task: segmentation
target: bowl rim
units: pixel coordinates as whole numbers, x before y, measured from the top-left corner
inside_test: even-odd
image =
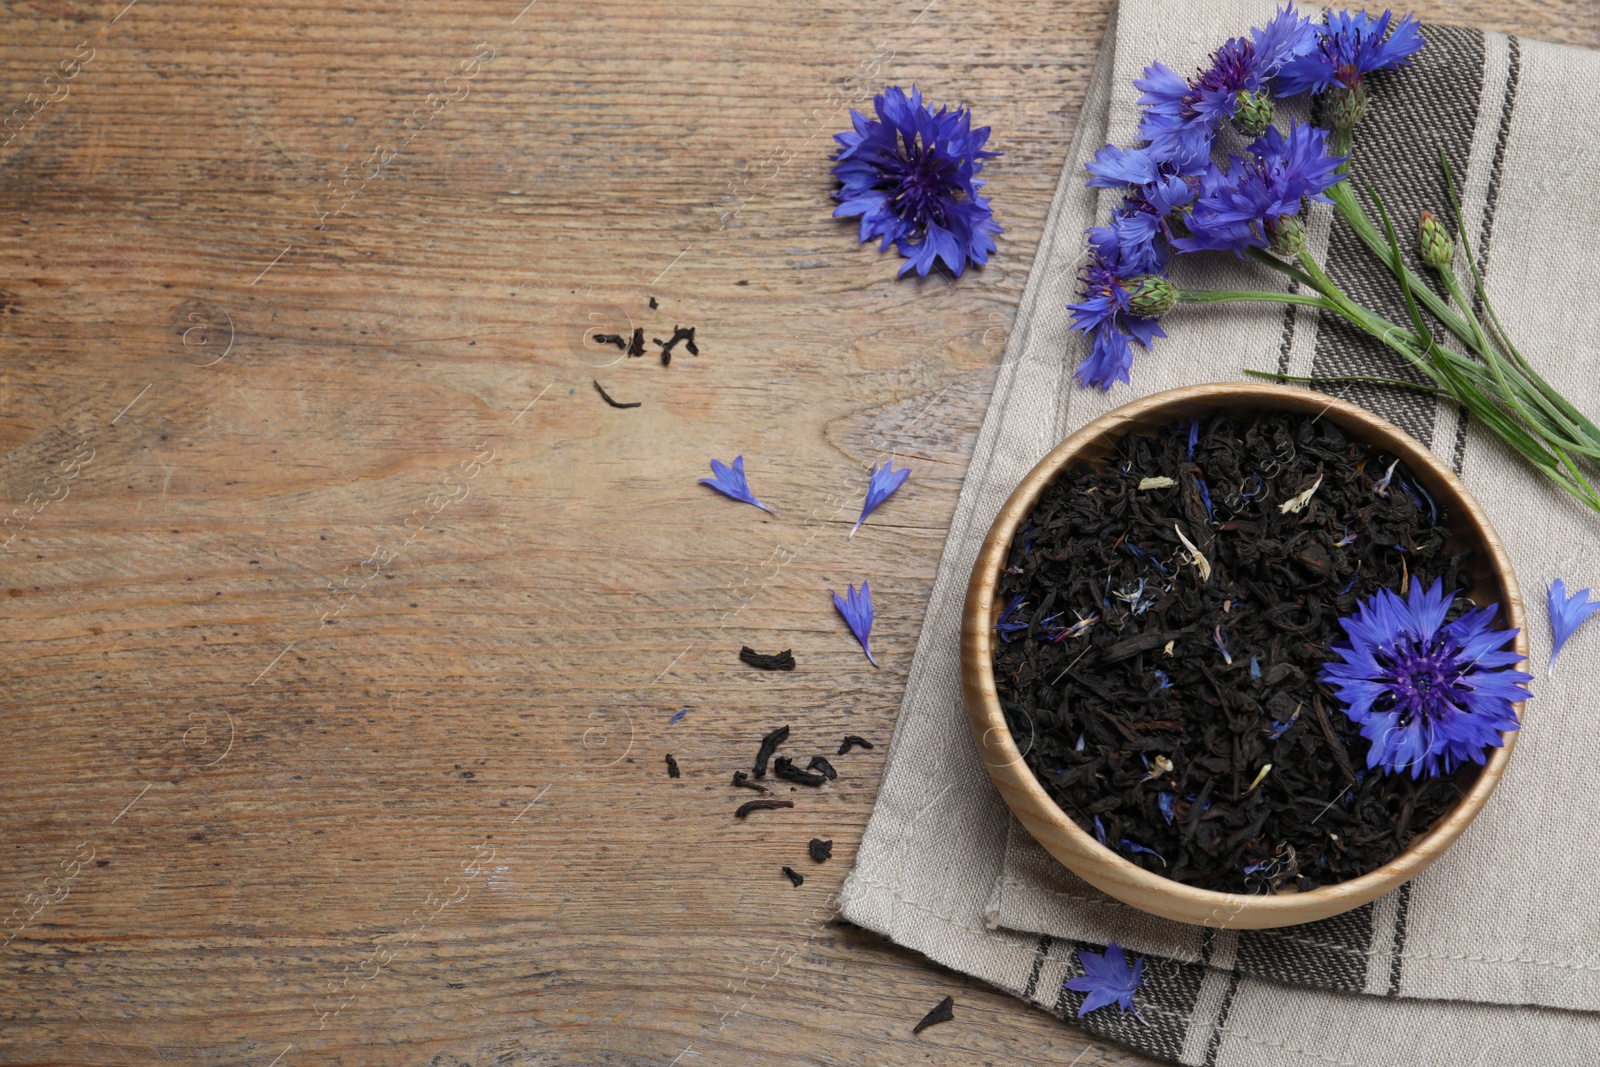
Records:
[[[991,666],[994,647],[992,612],[1000,574],[1015,533],[1044,490],[1085,448],[1148,423],[1170,409],[1174,419],[1195,408],[1315,411],[1396,456],[1418,476],[1428,474],[1451,490],[1454,525],[1476,539],[1500,588],[1505,624],[1518,630],[1513,647],[1527,666],[1528,648],[1523,602],[1510,557],[1483,509],[1459,478],[1420,442],[1381,417],[1344,400],[1302,388],[1256,382],[1216,382],[1157,392],[1123,405],[1082,426],[1054,448],[1018,484],[999,511],[975,559],[964,606],[961,642],[963,691],[970,726],[988,772],[1009,806],[1037,841],[1077,875],[1126,904],[1169,919],[1212,927],[1265,928],[1292,925],[1337,915],[1374,900],[1421,873],[1461,835],[1494,791],[1514,749],[1518,731],[1507,731],[1469,789],[1436,823],[1385,864],[1357,878],[1308,891],[1260,896],[1201,889],[1143,869],[1100,843],[1063,812],[1027,766],[1001,711]],[[1515,705],[1521,727],[1524,702]]]

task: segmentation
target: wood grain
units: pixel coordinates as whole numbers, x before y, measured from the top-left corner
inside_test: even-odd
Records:
[[[832,920],[831,896],[854,858],[959,484],[1110,5],[1103,0],[807,4],[454,0],[425,5],[38,0],[7,3],[0,90],[11,123],[0,136],[0,488],[7,504],[0,810],[0,913],[16,916],[0,955],[0,1059],[7,1063],[387,1064],[1140,1063],[1008,998]],[[895,280],[897,266],[829,218],[828,137],[865,96],[891,81],[971,104],[1005,155],[985,173],[1006,235],[992,265],[960,279]],[[799,745],[831,752],[845,731],[881,742],[840,761],[841,779],[794,809],[736,823],[728,778],[768,728],[789,722]],[[1594,45],[1600,13],[1583,0],[1424,3],[1423,15]],[[700,357],[614,361],[587,333],[697,325]],[[826,589],[869,577],[879,602],[874,671],[835,618]],[[916,469],[912,484],[848,541],[869,464],[892,455]],[[710,458],[742,454],[773,518],[696,485]],[[737,663],[739,644],[794,649],[800,669],[775,677]],[[947,993],[957,1019],[912,1038],[910,1025]],[[805,858],[809,836],[836,841],[829,864]],[[642,408],[605,408],[590,380]]]

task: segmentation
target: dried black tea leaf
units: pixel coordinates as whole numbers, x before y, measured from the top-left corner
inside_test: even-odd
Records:
[[[742,646],[739,657],[741,661],[759,669],[770,670],[795,670],[796,663],[791,650],[787,649],[773,654],[765,654],[757,652],[747,646]]]
[[[649,296],[649,307],[652,309],[657,309],[659,305],[656,298],[653,296]]]
[[[674,778],[681,778],[679,766],[673,755],[669,753],[665,757],[669,777]]]
[[[913,1027],[912,1033],[916,1034],[929,1027],[937,1024],[953,1020],[953,997],[947,995]]]
[[[766,786],[752,780],[749,774],[743,771],[735,771],[733,775],[732,784],[737,787],[746,787],[764,793],[771,792]]]
[[[757,799],[745,803],[736,810],[735,816],[741,819],[745,818],[752,812],[760,810],[771,810],[794,807],[793,801],[787,800],[765,799]]]
[[[807,770],[819,771],[830,781],[837,778],[837,772],[824,756],[818,755],[812,757],[808,765]]]
[[[642,357],[645,351],[644,332],[642,327],[636,327],[626,350],[626,355],[630,357]]]
[[[593,381],[593,385],[605,402],[611,407],[621,409],[637,408],[642,406],[642,402],[630,402],[626,403],[620,402],[611,397],[598,381]]]
[[[782,869],[783,874],[787,877],[796,888],[804,884],[804,877],[789,866],[784,866]]]
[[[809,853],[812,859],[817,862],[823,862],[831,858],[833,840],[826,840],[813,838],[809,841],[808,846]]]
[[[836,754],[840,756],[848,754],[853,748],[857,747],[870,750],[875,746],[865,739],[856,735],[846,735],[843,739]]]
[[[627,345],[626,341],[621,335],[615,334],[596,334],[593,340],[598,344],[614,344],[620,349],[625,349]]]
[[[1470,592],[1469,555],[1451,545],[1450,517],[1395,456],[1350,439],[1333,423],[1311,415],[1264,413],[1185,420],[1154,432],[1128,434],[1098,470],[1085,464],[1060,473],[1013,538],[996,594],[1002,607],[993,662],[1000,703],[1015,737],[1031,739],[1024,758],[1044,789],[1084,830],[1140,867],[1207,890],[1248,893],[1308,890],[1358,877],[1388,861],[1437,820],[1459,794],[1452,778],[1386,774],[1365,767],[1369,744],[1318,676],[1332,642],[1346,640],[1339,622],[1378,589],[1442,580],[1446,591]],[[1448,618],[1470,610],[1462,596]]]
[[[789,726],[785,725],[774,730],[765,735],[760,744],[753,768],[754,776],[758,778],[765,777],[769,760],[780,744],[787,740],[790,732]]]
[[[826,774],[807,771],[796,767],[790,758],[785,756],[778,756],[773,765],[774,774],[778,777],[801,785],[812,786],[820,786],[829,780]]]

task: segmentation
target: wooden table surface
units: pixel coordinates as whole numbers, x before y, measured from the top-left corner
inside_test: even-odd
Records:
[[[1105,0],[810,4],[769,0],[447,0],[432,4],[35,0],[6,3],[0,172],[0,478],[6,503],[0,768],[0,1061],[9,1064],[1085,1064],[1146,1063],[834,918],[833,896],[854,859],[959,486],[1110,6]],[[967,101],[1005,155],[985,172],[1005,235],[989,268],[959,278],[895,279],[898,264],[830,218],[829,136],[883,84],[917,82],[937,101]],[[838,760],[839,780],[796,810],[738,823],[729,779],[768,729],[789,723],[795,749],[832,752],[847,731],[879,744]],[[1600,44],[1600,11],[1591,0],[1433,0],[1423,15],[1584,44]],[[878,601],[874,670],[842,627],[827,591],[868,578]],[[696,326],[699,357],[628,359],[585,338],[596,330],[664,337],[675,324]],[[914,479],[850,540],[870,464],[894,456]],[[738,453],[775,517],[718,497],[695,481]],[[760,673],[737,662],[739,646],[795,650],[794,673]],[[957,1019],[914,1037],[909,1027],[947,993]],[[806,857],[811,836],[834,840],[831,862]],[[605,407],[591,380],[640,408]]]

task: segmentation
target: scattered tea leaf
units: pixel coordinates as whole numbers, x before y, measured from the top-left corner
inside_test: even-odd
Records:
[[[765,799],[757,799],[745,803],[736,810],[735,816],[741,819],[746,818],[750,813],[760,810],[771,810],[794,807],[793,801],[787,800]]]
[[[917,1034],[928,1027],[953,1020],[953,997],[947,995],[913,1027],[912,1033]]]

